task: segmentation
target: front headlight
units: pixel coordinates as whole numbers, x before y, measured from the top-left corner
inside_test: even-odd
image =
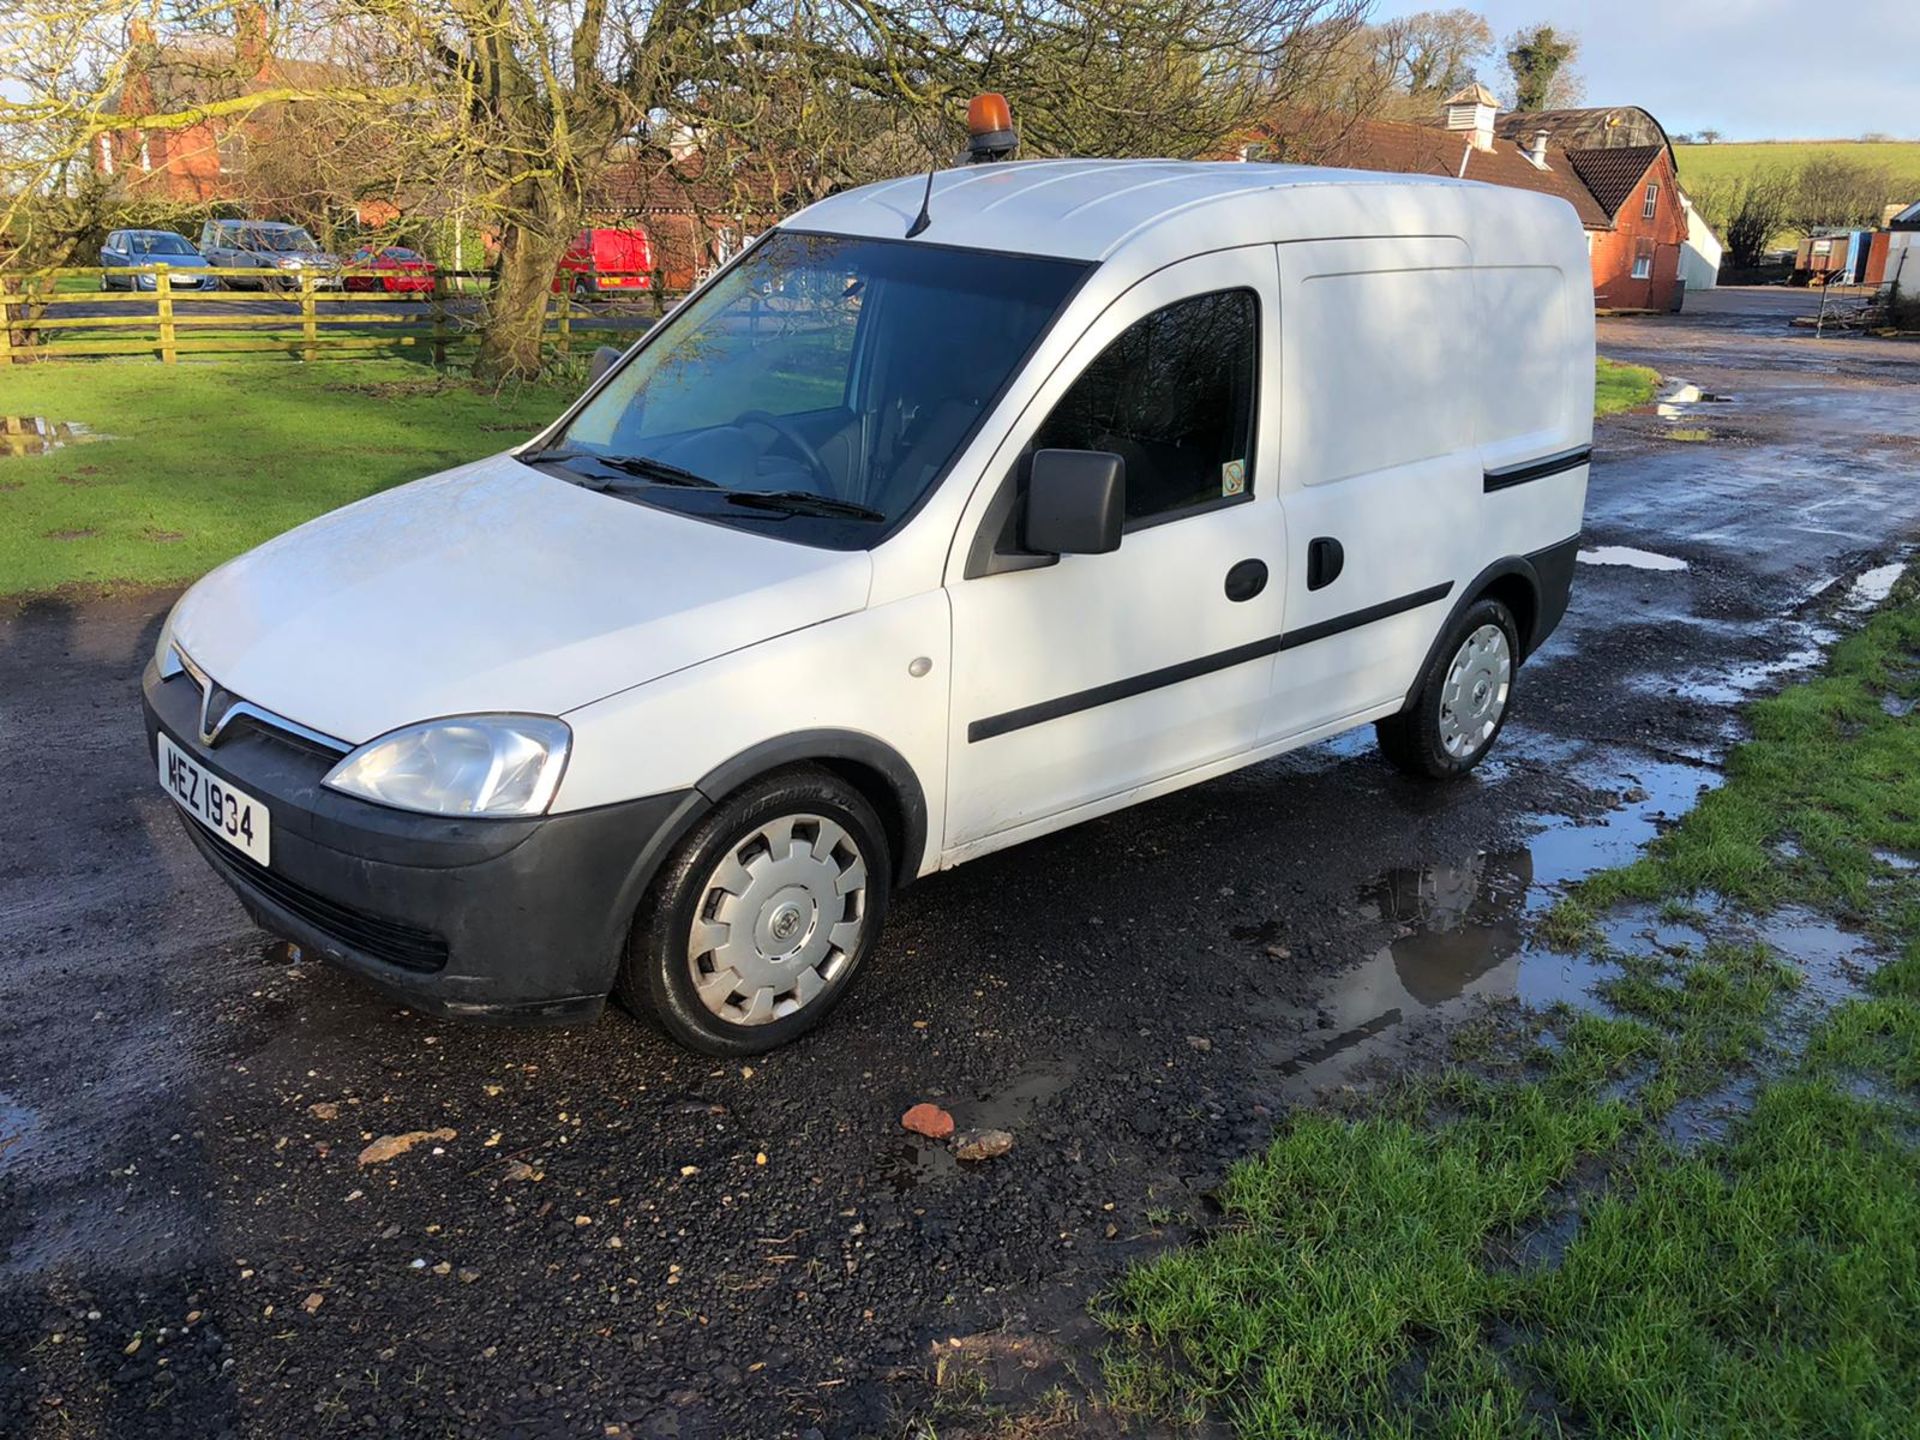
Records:
[[[178,607],[177,603],[170,609],[161,627],[156,643],[153,657],[160,679],[164,680],[182,672],[184,667],[174,647],[174,618]]]
[[[541,815],[551,803],[565,765],[571,738],[570,728],[558,718],[526,715],[478,715],[446,718],[408,726],[366,743],[337,764],[322,782],[329,788],[397,808],[439,815],[510,817]]]
[[[296,256],[282,258],[278,263],[281,267],[291,269],[301,269],[303,264],[302,259]]]

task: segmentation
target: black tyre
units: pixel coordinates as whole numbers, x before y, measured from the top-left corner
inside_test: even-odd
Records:
[[[799,767],[757,780],[727,799],[698,825],[667,860],[636,914],[614,992],[621,1003],[691,1049],[714,1055],[755,1055],[784,1045],[820,1024],[842,997],[882,930],[890,888],[891,863],[883,825],[859,792],[821,768]]]
[[[1376,735],[1384,757],[1402,770],[1419,778],[1448,779],[1465,774],[1477,765],[1496,741],[1511,707],[1512,685],[1520,654],[1515,620],[1505,605],[1495,599],[1479,599],[1454,621],[1419,681],[1411,703],[1401,713],[1376,722]]]

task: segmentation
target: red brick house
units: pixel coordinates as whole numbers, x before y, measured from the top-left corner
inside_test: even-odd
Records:
[[[1677,311],[1684,293],[1679,267],[1688,229],[1688,210],[1678,187],[1675,155],[1657,121],[1639,108],[1499,114],[1494,96],[1475,84],[1448,98],[1441,120],[1431,125],[1289,114],[1263,126],[1242,153],[1243,158],[1295,161],[1397,172],[1447,175],[1556,195],[1572,205],[1588,234],[1597,309]]]
[[[627,154],[608,169],[587,197],[590,224],[617,226],[636,224],[648,231],[664,288],[671,293],[688,289],[799,203],[783,203],[773,178],[754,166],[732,175],[712,175],[699,151],[683,147],[677,152],[647,149]]]
[[[166,114],[275,89],[321,87],[339,78],[325,63],[279,57],[273,51],[269,17],[263,5],[251,1],[234,6],[235,32],[230,40],[158,41],[151,23],[141,18],[129,25],[126,79],[110,109],[117,114]],[[131,197],[193,205],[240,197],[249,137],[259,137],[285,117],[285,107],[269,104],[239,117],[210,119],[179,128],[134,129],[104,133],[97,138],[92,159],[95,170],[117,178]]]

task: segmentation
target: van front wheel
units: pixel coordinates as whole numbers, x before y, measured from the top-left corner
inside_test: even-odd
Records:
[[[1376,733],[1383,755],[1408,774],[1433,779],[1449,779],[1469,772],[1491,748],[1507,717],[1518,654],[1517,629],[1511,612],[1498,600],[1483,599],[1470,606],[1455,622],[1420,681],[1411,703],[1401,713],[1376,722]]]
[[[710,1055],[759,1054],[783,1045],[818,1025],[837,1004],[878,937],[888,901],[890,866],[883,826],[860,793],[824,770],[805,766],[764,778],[729,797],[693,830],[662,869],[634,921],[615,994],[625,1006],[652,1020],[682,1044]]]

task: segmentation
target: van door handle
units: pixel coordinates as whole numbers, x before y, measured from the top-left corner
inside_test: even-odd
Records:
[[[1338,578],[1344,566],[1344,551],[1340,542],[1332,537],[1317,537],[1308,546],[1306,582],[1309,591],[1324,588]]]
[[[1225,594],[1230,601],[1242,602],[1253,598],[1262,592],[1268,580],[1268,567],[1258,558],[1250,558],[1234,564],[1227,573],[1225,581]]]

